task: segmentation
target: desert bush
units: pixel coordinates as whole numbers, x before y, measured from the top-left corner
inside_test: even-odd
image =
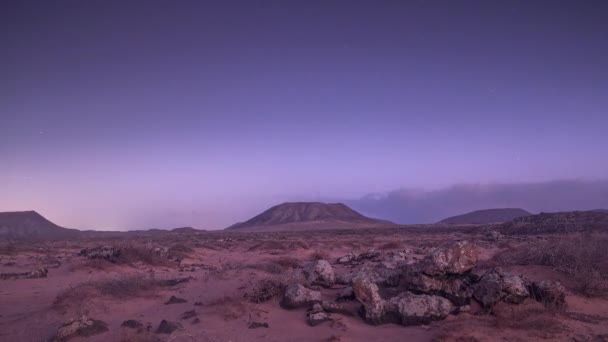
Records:
[[[273,262],[279,265],[284,268],[297,268],[301,267],[301,263],[298,259],[291,257],[287,256],[283,256],[272,260],[272,262]]]
[[[60,292],[53,302],[53,307],[57,310],[64,311],[71,307],[75,307],[80,308],[92,298],[103,296],[119,299],[124,299],[149,296],[154,294],[156,290],[165,285],[166,281],[147,277],[140,275],[134,275],[121,277],[105,279],[83,283]]]
[[[248,264],[243,267],[246,268],[258,270],[266,272],[272,274],[281,274],[284,270],[285,268],[279,264],[274,262],[260,262],[262,263]]]
[[[573,289],[579,293],[591,297],[604,296],[608,295],[608,247],[608,237],[604,236],[588,234],[578,234],[573,236],[565,236],[553,241],[542,241],[530,246],[524,246],[517,248],[513,248],[498,254],[491,260],[498,265],[542,265],[552,267],[558,271],[570,276],[576,284]]]
[[[170,247],[168,252],[171,257],[174,257],[182,259],[186,257],[191,253],[193,252],[193,249],[183,244],[175,244]]]

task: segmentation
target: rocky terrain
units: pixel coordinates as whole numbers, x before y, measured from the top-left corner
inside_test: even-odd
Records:
[[[104,235],[85,233],[66,239],[34,240],[0,239],[0,341],[402,341],[405,336],[412,341],[608,341],[608,227],[605,214],[590,212],[533,215],[506,224],[462,225],[372,226],[368,228],[252,232],[235,229],[220,231],[200,231],[188,228],[171,231],[158,230]]]
[[[519,208],[500,208],[498,209],[491,209],[479,210],[464,214],[447,218],[439,222],[445,224],[480,224],[501,223],[510,221],[516,218],[533,215],[531,213]]]

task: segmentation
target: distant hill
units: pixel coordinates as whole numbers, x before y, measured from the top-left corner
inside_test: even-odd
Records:
[[[237,230],[243,229],[252,230],[305,230],[328,229],[357,228],[379,226],[389,226],[394,224],[391,222],[370,218],[358,213],[342,203],[337,203],[329,204],[317,202],[288,202],[273,207],[245,222],[239,223],[227,228]]]
[[[608,209],[594,209],[596,210],[592,210],[590,211],[604,213],[608,213]]]
[[[571,212],[543,213],[535,215],[517,218],[509,222],[505,223],[499,228],[501,232],[508,234],[536,234],[559,233],[566,233],[588,231],[597,231],[599,230],[608,231],[608,213],[595,211],[575,211]]]
[[[194,229],[196,228],[190,227],[181,227],[179,228],[175,228],[171,230],[171,232],[184,233],[189,233],[202,232],[205,230]]]
[[[28,240],[49,239],[60,239],[71,238],[79,236],[80,231],[75,229],[69,229],[61,227],[53,223],[34,211],[26,211],[22,212],[0,212],[0,239]]]
[[[438,223],[451,224],[483,224],[507,222],[519,217],[529,216],[533,214],[519,208],[500,208],[496,209],[491,209],[479,210],[464,214],[447,218]]]

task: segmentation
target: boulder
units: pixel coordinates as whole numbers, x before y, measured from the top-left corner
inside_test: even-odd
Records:
[[[329,286],[333,285],[336,281],[336,277],[333,269],[330,263],[325,260],[320,259],[313,262],[303,269],[303,273],[306,280],[309,284],[316,284],[324,286]]]
[[[312,290],[305,287],[299,284],[292,284],[286,287],[285,293],[282,300],[280,304],[283,308],[290,309],[301,307],[305,307],[321,301],[321,292]]]
[[[474,245],[466,241],[460,241],[445,247],[441,247],[436,249],[429,255],[417,264],[418,268],[424,273],[431,276],[458,274],[462,274],[470,270],[477,265],[478,259],[478,250]]]
[[[492,307],[497,303],[501,301],[516,304],[522,303],[529,295],[525,280],[521,277],[505,273],[498,268],[487,273],[482,276],[479,283],[475,285],[473,297],[481,303],[484,308],[488,309]]]
[[[442,296],[450,300],[456,305],[465,305],[469,303],[473,293],[472,281],[470,277],[448,276],[431,277],[423,273],[404,273],[401,279],[400,285],[405,289],[412,292]]]
[[[387,323],[387,302],[379,296],[379,289],[377,285],[369,279],[364,277],[358,277],[353,280],[353,291],[357,299],[362,305],[361,314],[365,321],[371,324],[378,324]]]
[[[545,280],[541,281],[532,283],[529,289],[532,298],[538,301],[543,303],[546,307],[558,309],[563,309],[566,305],[566,301],[565,288],[560,282],[556,282]]]
[[[380,256],[381,254],[381,252],[377,250],[373,249],[369,249],[369,250],[356,256],[355,261],[371,260],[376,258]]]
[[[64,341],[78,336],[82,336],[86,337],[102,333],[108,331],[107,324],[103,321],[92,319],[85,315],[81,316],[82,317],[72,319],[64,323],[59,329],[56,335],[55,334],[55,339],[59,341]]]
[[[427,324],[432,321],[441,320],[447,317],[452,310],[452,305],[450,301],[440,296],[428,295],[417,295],[410,292],[404,292],[389,300],[389,305],[395,313],[398,318],[398,323],[406,326],[410,325]]]

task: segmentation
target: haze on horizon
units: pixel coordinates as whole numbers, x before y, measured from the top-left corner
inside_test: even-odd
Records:
[[[402,223],[432,220],[449,205],[451,210],[517,204],[529,210],[608,208],[608,157],[608,112],[608,2],[604,1],[277,1],[182,1],[178,2],[70,1],[9,1],[0,3],[0,211],[35,210],[64,227],[110,229],[172,228],[184,225],[216,230],[247,219],[272,205],[288,200],[340,200],[367,214],[395,215]]]

